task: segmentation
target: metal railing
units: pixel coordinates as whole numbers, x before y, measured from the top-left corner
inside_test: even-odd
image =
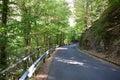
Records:
[[[19,80],[17,79],[21,80],[25,80],[30,78],[33,74],[39,65],[42,61],[45,62],[46,57],[51,55],[49,54],[53,51],[54,51],[55,48],[52,48],[50,49],[45,52],[44,49],[38,49],[36,50],[31,54],[25,57],[21,60],[17,62],[11,66],[0,72],[0,79],[9,80]],[[32,65],[28,68],[26,65],[28,64],[27,61],[28,60],[31,59],[32,61],[33,62],[28,65]],[[22,76],[20,75],[23,74]]]
[[[24,80],[31,77],[40,63],[43,59],[44,60],[47,54],[47,52],[50,52],[48,51],[46,52],[35,61],[29,68],[19,79],[20,80]]]

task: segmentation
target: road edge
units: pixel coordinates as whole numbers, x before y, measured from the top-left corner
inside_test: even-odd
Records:
[[[77,49],[78,51],[88,55],[96,59],[106,63],[111,65],[115,67],[120,69],[120,65],[116,63],[106,59],[99,56],[93,54],[85,50],[80,50],[77,46]]]
[[[52,54],[51,52],[51,56],[47,59],[46,60],[46,61],[41,67],[39,71],[35,76],[35,77],[32,78],[32,80],[47,80],[49,70],[52,62],[55,54],[57,51],[57,49],[55,49],[55,50]],[[47,66],[46,67],[46,65],[47,65]],[[41,77],[40,78],[40,76],[41,76]]]

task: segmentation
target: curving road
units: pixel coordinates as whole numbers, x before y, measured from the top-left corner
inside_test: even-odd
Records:
[[[75,45],[76,44],[64,47],[58,48],[58,49],[54,58],[51,64],[50,71],[49,71],[47,80],[120,80],[120,69],[118,68],[116,68],[111,65],[101,61],[97,60],[92,57],[80,52],[75,48],[77,46]]]

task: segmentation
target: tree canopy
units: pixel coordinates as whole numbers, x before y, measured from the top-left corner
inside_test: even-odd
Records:
[[[80,41],[81,35],[95,23],[103,13],[106,8],[108,8],[108,6],[115,5],[115,4],[120,2],[119,0],[73,0],[72,5],[72,11],[71,11],[69,6],[68,5],[72,3],[70,3],[66,2],[70,0],[0,0],[0,71],[1,71],[10,65],[14,64],[15,62],[20,60],[22,58],[29,55],[34,50],[40,48],[45,48],[46,50],[52,47],[57,45],[60,46],[73,43],[73,42]],[[70,25],[69,20],[71,16],[72,16],[75,21],[76,24],[72,27]]]

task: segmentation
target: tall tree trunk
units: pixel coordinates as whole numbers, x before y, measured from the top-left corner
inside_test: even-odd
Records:
[[[94,24],[93,23],[93,19],[94,19],[93,15],[94,14],[90,13],[90,25]],[[90,0],[90,11],[92,12],[93,10],[92,0],[91,2]]]
[[[88,12],[89,8],[88,10],[89,6],[88,0],[86,0],[85,9],[85,20],[84,18],[85,28],[89,27],[88,26]]]
[[[1,34],[2,36],[1,37],[3,41],[0,41],[0,55],[1,53],[0,60],[0,65],[4,65],[2,66],[6,67],[7,63],[6,61],[7,57],[6,53],[7,54],[6,48],[7,42],[7,36],[6,38],[7,31],[5,31]],[[7,20],[8,8],[8,4],[9,0],[2,0],[2,5],[3,3],[2,10],[2,27],[7,28]]]
[[[26,47],[25,56],[28,56],[30,52],[30,39],[28,35],[25,39],[25,45]]]
[[[62,46],[62,32],[60,32],[59,37],[60,35],[59,40],[60,41],[59,45]]]
[[[56,39],[56,44],[59,45],[59,34],[57,32]]]
[[[24,5],[23,6],[22,13],[23,11],[22,20],[23,24],[24,22],[24,26],[23,29],[24,27],[23,31],[24,37],[25,51],[25,56],[28,56],[30,54],[31,48],[30,47],[31,43],[31,39],[30,35],[31,31],[31,24],[32,24],[31,20],[27,19],[29,17],[26,17],[26,15],[29,16],[31,16],[31,12],[29,11],[32,10]],[[24,67],[26,68],[32,64],[32,60],[29,58],[26,62],[25,64],[28,64]]]
[[[30,39],[31,26],[31,22],[28,18],[27,20],[26,14],[27,16],[31,16],[30,9],[26,7],[25,6],[24,4],[22,11],[23,9],[23,16],[24,30],[23,29],[24,36],[24,40],[26,49],[25,54],[25,56],[29,55],[30,51],[31,37]]]

